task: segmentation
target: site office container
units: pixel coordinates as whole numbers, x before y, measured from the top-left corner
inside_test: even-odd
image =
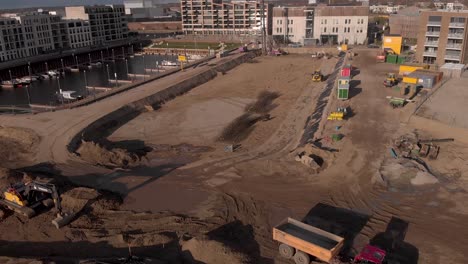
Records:
[[[394,54],[387,54],[386,61],[388,63],[396,64],[397,63],[398,55]]]
[[[351,78],[348,76],[343,76],[337,79],[337,97],[338,99],[345,100],[349,98],[349,94],[350,82]]]
[[[399,75],[401,76],[405,76],[419,69],[429,69],[429,65],[417,64],[404,64],[400,66],[399,71]]]
[[[436,78],[435,82],[438,83],[442,80],[443,76],[443,72],[439,71],[426,70],[420,69],[413,72],[417,73],[426,74],[435,76]]]
[[[433,88],[433,87],[436,83],[436,75],[419,72],[415,71],[407,76],[406,78],[418,79],[416,84],[420,85],[424,88]]]
[[[348,64],[344,66],[341,71],[341,76],[344,77],[350,77],[351,75],[352,66],[349,64]]]
[[[418,78],[414,77],[404,76],[402,80],[403,83],[410,84],[417,84],[418,82]]]

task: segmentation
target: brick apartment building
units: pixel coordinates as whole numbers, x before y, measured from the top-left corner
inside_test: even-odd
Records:
[[[468,11],[446,11],[440,10],[438,11],[422,11],[420,18],[420,24],[417,43],[418,47],[416,54],[417,60],[424,63],[433,64],[440,66],[446,63],[468,63]]]
[[[213,34],[249,34],[256,35],[261,34],[263,15],[265,22],[265,27],[268,35],[271,35],[271,25],[268,21],[272,11],[272,5],[266,4],[264,8],[260,1],[238,1],[224,2],[221,0],[181,0],[181,5],[182,27],[184,33],[193,34],[204,34],[208,35]],[[264,14],[262,15],[263,10]]]

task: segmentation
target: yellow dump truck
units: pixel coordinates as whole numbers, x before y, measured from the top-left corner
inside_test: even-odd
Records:
[[[273,240],[280,242],[279,248],[279,252],[281,256],[289,259],[293,258],[296,264],[309,264],[311,260],[311,257],[316,258],[329,264],[339,253],[344,244],[344,238],[307,224],[291,218],[287,218],[280,223],[280,224],[273,228]]]

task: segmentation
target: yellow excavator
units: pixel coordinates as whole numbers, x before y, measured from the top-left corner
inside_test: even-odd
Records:
[[[312,76],[312,80],[315,82],[321,82],[323,80],[323,76],[319,70],[318,70],[314,72]]]
[[[60,196],[55,185],[48,183],[44,183],[36,181],[30,181],[25,183],[22,182],[16,183],[2,189],[0,193],[0,205],[4,207],[0,209],[0,215],[2,219],[5,214],[4,208],[25,216],[30,218],[36,215],[40,207],[51,208],[54,204],[57,215],[56,218],[52,220],[52,224],[58,228],[62,227],[69,223],[75,214],[65,213],[62,210]]]

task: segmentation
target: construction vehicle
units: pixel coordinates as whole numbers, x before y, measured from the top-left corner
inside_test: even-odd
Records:
[[[5,187],[0,194],[0,205],[19,214],[23,215],[30,218],[36,215],[40,207],[51,208],[54,204],[57,215],[56,218],[52,220],[52,224],[58,228],[59,228],[69,223],[74,216],[73,214],[63,212],[62,209],[60,196],[55,185],[36,181],[30,181],[25,183],[21,182]],[[5,212],[1,209],[2,217]]]
[[[384,86],[387,87],[391,87],[395,86],[398,82],[398,80],[395,73],[388,73],[386,79],[384,81]]]
[[[347,113],[347,112],[346,108],[337,108],[337,111],[333,112],[331,112],[327,118],[327,120],[343,120]]]
[[[320,71],[319,72],[318,70],[314,72],[312,76],[312,80],[315,82],[319,82],[323,81],[323,76]]]
[[[279,252],[282,257],[289,259],[293,259],[296,264],[309,264],[312,258],[328,263],[342,263],[338,260],[338,256],[344,244],[344,238],[291,218],[287,218],[273,229],[273,240],[280,242],[279,248]],[[382,264],[387,252],[375,246],[366,245],[362,251],[354,258],[354,263],[359,263]]]

